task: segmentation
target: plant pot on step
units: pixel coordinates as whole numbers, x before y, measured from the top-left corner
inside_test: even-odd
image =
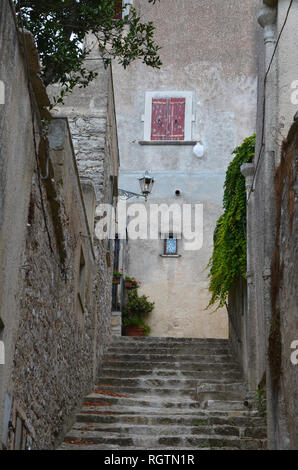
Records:
[[[124,336],[135,336],[140,337],[145,336],[145,330],[143,326],[126,326],[123,328],[124,332]]]

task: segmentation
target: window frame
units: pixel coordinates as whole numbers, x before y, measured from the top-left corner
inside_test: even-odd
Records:
[[[155,144],[159,142],[164,143],[170,142],[172,145],[177,143],[178,145],[184,142],[192,141],[192,122],[194,121],[194,117],[192,112],[193,104],[193,93],[188,91],[177,91],[174,90],[170,91],[154,91],[146,92],[145,97],[145,113],[143,117],[144,123],[144,142],[151,142]],[[158,98],[162,99],[181,98],[185,98],[185,111],[184,134],[184,140],[160,140],[162,141],[155,140],[151,140],[152,124],[152,107],[153,99],[158,99]]]
[[[169,236],[168,237],[164,239],[164,251],[163,255],[166,256],[177,256],[178,254],[178,239],[174,237],[174,234],[169,234]],[[167,252],[167,241],[171,239],[177,240],[176,241],[176,251],[175,253],[171,253]]]

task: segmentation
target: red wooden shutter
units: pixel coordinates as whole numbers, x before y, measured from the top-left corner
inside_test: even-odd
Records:
[[[157,98],[152,100],[152,113],[151,136],[151,140],[184,140],[185,134],[185,110],[186,102],[185,98]]]
[[[114,19],[122,19],[123,3],[123,1],[121,0],[115,0],[115,15]]]
[[[152,99],[152,113],[151,136],[151,140],[167,140],[168,128],[168,100],[163,98]]]
[[[168,136],[168,140],[184,140],[185,126],[185,98],[171,98],[169,101],[169,115],[168,119],[169,123],[168,127],[169,129]]]

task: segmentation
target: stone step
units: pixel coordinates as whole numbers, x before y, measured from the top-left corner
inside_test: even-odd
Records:
[[[123,346],[124,345],[126,346],[132,344],[147,344],[145,345],[152,344],[181,344],[185,345],[190,344],[214,345],[218,344],[230,346],[230,341],[227,339],[203,338],[185,338],[163,337],[131,337],[122,337],[117,337],[113,338],[110,344],[114,346],[119,344]]]
[[[79,431],[72,429],[63,442],[71,444],[75,442],[82,443],[82,442],[95,444],[114,445],[121,448],[125,446],[132,447],[135,449],[150,448],[154,449],[158,446],[164,446],[168,449],[179,449],[184,446],[196,448],[206,447],[211,448],[216,447],[220,448],[229,447],[233,447],[242,450],[251,450],[264,449],[265,443],[264,439],[239,438],[235,436],[227,436],[203,434],[199,436],[187,435],[178,436],[172,435],[166,436],[160,435],[156,436],[140,435],[138,434],[126,436],[118,436],[114,434],[100,433],[86,430],[84,431]]]
[[[245,396],[241,390],[233,392],[229,391],[226,392],[222,391],[217,391],[199,394],[197,393],[195,388],[172,387],[172,388],[143,387],[139,386],[129,387],[122,386],[112,387],[107,384],[99,384],[97,389],[107,393],[114,393],[133,396],[135,397],[146,396],[148,393],[157,397],[163,397],[167,396],[172,397],[177,397],[177,399],[184,397],[190,397],[197,400],[200,406],[204,408],[203,404],[209,400],[236,400],[244,402]]]
[[[229,383],[209,382],[205,382],[207,381],[197,384],[197,393],[200,394],[204,393],[221,392],[232,393],[236,392],[237,393],[241,392],[244,396],[246,394],[248,390],[248,385],[244,382]]]
[[[116,355],[125,353],[128,354],[168,354],[175,354],[188,355],[186,354],[195,355],[202,355],[206,356],[223,355],[233,356],[233,355],[229,348],[224,346],[211,347],[203,346],[185,346],[163,347],[137,347],[133,345],[124,348],[120,346],[118,347],[110,347],[106,354],[116,354]]]
[[[200,410],[195,412],[192,410],[189,414],[182,412],[179,414],[163,414],[160,408],[157,413],[145,414],[143,413],[127,414],[124,410],[123,415],[119,410],[109,414],[97,414],[102,412],[93,411],[88,407],[80,411],[77,417],[77,422],[84,423],[93,423],[112,424],[117,426],[130,424],[134,426],[143,425],[148,425],[152,426],[156,425],[183,426],[226,426],[253,429],[265,429],[265,422],[263,418],[241,414],[236,415],[220,412],[211,413],[204,410]]]
[[[228,425],[203,425],[187,426],[179,425],[181,426],[155,425],[138,425],[136,430],[136,425],[122,425],[120,429],[113,424],[99,424],[96,422],[78,422],[73,426],[72,431],[81,431],[83,436],[87,432],[94,432],[104,434],[104,435],[109,434],[116,435],[120,437],[132,435],[163,436],[179,436],[190,435],[195,436],[206,435],[235,436],[241,438],[251,438],[266,439],[266,427],[256,429],[253,427],[243,427]]]
[[[163,402],[159,403],[155,402],[151,407],[141,405],[138,402],[135,407],[128,407],[122,404],[113,404],[113,406],[105,401],[101,400],[95,401],[87,401],[87,398],[82,407],[82,412],[97,415],[107,415],[111,416],[118,415],[126,415],[128,414],[134,416],[143,415],[145,416],[150,415],[154,416],[159,415],[168,415],[197,416],[202,413],[214,416],[223,417],[258,417],[258,412],[255,410],[251,410],[247,408],[240,410],[217,410],[205,410],[199,407],[194,408],[173,408],[172,406],[167,408],[163,406]]]
[[[161,377],[178,378],[193,378],[198,380],[217,379],[219,371],[215,370],[204,370],[204,371],[188,369],[188,370],[176,368],[177,369],[165,369],[155,368],[151,369],[141,368],[129,369],[125,368],[113,367],[110,365],[104,368],[101,375],[98,380],[103,380],[107,377],[112,378],[137,378],[142,377],[157,378]],[[234,370],[220,371],[220,375],[222,379],[228,379],[231,383],[235,379],[242,379],[242,373],[236,369]]]
[[[196,396],[202,408],[206,408],[206,404],[209,400],[213,401],[217,401],[219,400],[224,401],[235,400],[244,402],[247,392],[247,384],[244,383],[240,384],[220,384],[202,383],[197,385],[197,391]]]
[[[93,393],[88,395],[85,401],[85,403],[99,404],[96,406],[103,406],[102,403],[106,403],[106,406],[117,405],[129,407],[153,407],[158,406],[166,409],[171,408],[177,408],[181,409],[188,408],[199,408],[200,404],[196,401],[195,397],[191,398],[183,397],[183,400],[179,397],[175,397],[167,396],[165,400],[155,395],[148,395],[147,393],[145,397],[139,396],[129,396],[119,394],[118,396],[110,396],[105,394],[99,393]]]
[[[96,388],[105,392],[117,393],[120,394],[129,395],[137,397],[141,396],[145,396],[149,393],[157,397],[170,396],[182,397],[187,396],[194,398],[197,396],[195,387],[191,388],[176,387],[168,388],[140,387],[142,386],[126,387],[123,386],[119,387],[112,387],[106,384],[99,384]]]
[[[110,387],[119,388],[128,388],[135,387],[135,389],[141,388],[152,389],[194,389],[198,392],[203,389],[199,387],[208,387],[217,386],[216,391],[236,391],[240,390],[246,393],[247,385],[241,381],[237,382],[232,382],[227,378],[215,379],[211,381],[211,379],[207,381],[203,380],[198,383],[198,380],[194,378],[178,378],[165,377],[151,378],[151,376],[145,376],[147,377],[131,378],[124,378],[126,377],[115,378],[101,377],[98,382],[95,388],[100,388],[103,386],[106,388]]]
[[[243,400],[232,401],[230,398],[229,401],[226,397],[221,399],[215,400],[206,400],[203,404],[199,404],[202,409],[214,410],[219,411],[233,410],[235,411],[240,410],[244,410],[247,408],[244,404]]]
[[[130,363],[157,362],[168,362],[170,363],[177,362],[181,363],[182,362],[201,364],[209,364],[214,363],[225,364],[238,364],[232,356],[226,355],[199,355],[191,354],[193,355],[170,354],[141,353],[135,354],[129,354],[122,352],[122,354],[110,353],[105,356],[105,361],[114,361]]]
[[[129,363],[125,361],[119,360],[114,360],[108,359],[104,360],[103,371],[111,368],[118,369],[118,368],[122,370],[125,369],[134,371],[139,369],[143,370],[145,369],[149,370],[158,369],[188,370],[195,371],[241,371],[237,363],[207,363],[201,364],[194,361],[176,361],[173,357],[173,361],[169,361],[157,362],[153,362],[149,360],[139,361],[138,362],[137,357],[135,363]]]
[[[75,443],[62,443],[61,447],[56,450],[73,451],[98,451],[105,450],[103,451],[115,450],[119,450],[118,446],[113,445],[103,444],[90,444],[85,442],[81,443],[79,441]],[[234,450],[238,451],[239,449],[234,447],[230,447],[220,448],[215,447],[211,448],[205,447],[200,449],[200,451],[206,451],[210,450],[214,451],[218,450],[223,451],[230,451]],[[121,451],[133,451],[136,449],[133,447],[127,447],[123,446],[125,447],[121,447]],[[179,450],[188,451],[194,450],[194,447],[188,447],[184,446],[179,448]],[[161,446],[156,445],[154,450],[166,450],[166,448]],[[137,450],[145,450],[152,451],[152,449],[148,447],[148,448],[142,447]]]
[[[197,385],[197,379],[169,378],[153,378],[149,377],[132,378],[112,378],[102,377],[96,386],[97,389],[103,386],[110,387],[124,388],[128,387],[129,388],[133,387],[137,388],[162,389],[176,388],[181,389],[196,389]]]
[[[144,338],[116,337],[111,343],[95,388],[92,393],[87,396],[74,424],[61,448],[72,450],[119,450],[157,449],[188,450],[200,449],[235,450],[254,450],[266,448],[266,428],[264,419],[259,416],[257,411],[246,408],[244,402],[247,391],[247,385],[243,380],[241,369],[230,350],[229,340],[204,339]]]

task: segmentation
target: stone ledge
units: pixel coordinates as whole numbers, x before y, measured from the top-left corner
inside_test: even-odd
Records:
[[[197,143],[197,141],[180,141],[176,140],[170,141],[162,140],[164,141],[138,141],[139,145],[145,146],[148,145],[152,145],[165,146],[169,145],[188,146],[195,146]]]

